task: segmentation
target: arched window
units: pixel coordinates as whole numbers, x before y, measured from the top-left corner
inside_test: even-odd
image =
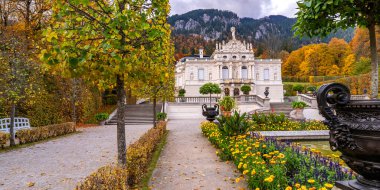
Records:
[[[223,66],[222,71],[222,79],[228,79],[229,77],[229,70],[227,66]]]
[[[212,73],[209,73],[209,79],[211,82],[212,78]]]
[[[277,73],[274,73],[274,79],[276,82],[277,78]]]
[[[242,66],[242,79],[248,79],[248,71],[246,66]]]
[[[194,78],[194,77],[193,73],[190,73],[190,80],[193,80]]]
[[[246,59],[246,56],[242,56],[242,59]]]
[[[227,59],[227,56],[223,56],[224,59]]]
[[[236,56],[231,57],[234,59],[235,59],[238,57]]]

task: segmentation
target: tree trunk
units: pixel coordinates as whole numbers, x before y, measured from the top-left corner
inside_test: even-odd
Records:
[[[117,75],[117,87],[116,85],[117,91],[117,137],[118,157],[118,164],[122,166],[126,166],[126,147],[125,126],[125,114],[126,94],[125,89],[124,80],[123,76]]]
[[[11,119],[10,124],[10,146],[15,146],[15,129],[14,131],[15,122],[16,106],[14,102],[11,107],[11,111],[10,118]]]
[[[155,129],[156,127],[156,114],[157,116],[156,109],[156,104],[157,100],[156,97],[154,97],[153,102],[153,124]]]
[[[162,108],[163,111],[161,112],[165,113],[166,112],[165,107],[166,103],[166,99],[164,97],[163,102],[163,110]]]
[[[378,95],[378,63],[377,48],[376,39],[375,24],[372,24],[368,27],[369,31],[370,42],[371,56],[371,64],[372,70],[371,89],[371,99],[376,99]]]

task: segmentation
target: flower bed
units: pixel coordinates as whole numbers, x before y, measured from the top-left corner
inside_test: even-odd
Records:
[[[53,137],[64,135],[75,132],[76,131],[75,124],[71,122],[67,123],[53,125],[50,125],[41,127],[37,127],[28,129],[18,130],[16,133],[16,135],[19,140],[20,144],[30,143],[38,141],[47,139]]]
[[[86,190],[109,189],[118,189],[123,190],[128,189],[132,189],[133,186],[140,183],[141,179],[145,176],[146,173],[152,158],[152,156],[158,145],[165,135],[166,131],[166,122],[160,122],[157,127],[149,130],[134,143],[129,146],[127,150],[127,167],[125,168],[118,166],[106,166],[101,168],[89,176],[80,184],[75,188],[78,190]]]
[[[292,131],[297,130],[295,131],[302,130],[328,130],[328,127],[321,122],[319,121],[303,121],[305,122],[297,121],[292,121],[286,118],[284,114],[254,114],[250,117],[253,122],[253,125],[252,130],[257,131]]]
[[[353,179],[352,171],[342,167],[335,160],[323,157],[317,152],[289,143],[283,143],[271,138],[267,138],[256,135],[246,134],[235,136],[227,136],[222,134],[216,124],[207,122],[201,124],[202,132],[209,140],[213,144],[220,150],[216,152],[220,158],[224,160],[232,160],[242,174],[242,176],[236,179],[237,183],[241,178],[245,177],[248,183],[249,189],[263,189],[272,190],[285,189],[289,190],[296,189],[331,189],[335,181],[340,180]]]

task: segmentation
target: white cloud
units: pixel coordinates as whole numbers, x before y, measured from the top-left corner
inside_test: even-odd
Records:
[[[282,15],[290,17],[294,17],[296,10],[297,5],[296,4],[297,0],[227,0],[229,1],[223,0],[170,0],[172,8],[171,14],[182,14],[192,10],[199,9],[213,9],[228,10],[237,13],[241,17],[261,18],[262,17],[272,15]]]

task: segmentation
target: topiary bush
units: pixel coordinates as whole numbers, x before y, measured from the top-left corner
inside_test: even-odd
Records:
[[[180,89],[178,93],[179,98],[180,97],[184,97],[186,92],[186,90],[184,89]]]
[[[249,95],[249,93],[251,90],[251,86],[247,85],[243,85],[241,88],[241,90],[245,95]]]
[[[305,88],[305,87],[299,84],[293,86],[293,90],[298,92],[301,93]]]

